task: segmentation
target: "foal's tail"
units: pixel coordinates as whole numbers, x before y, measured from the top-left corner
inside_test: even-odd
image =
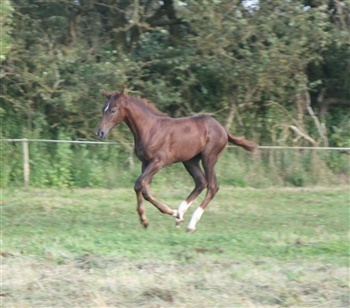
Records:
[[[243,137],[237,137],[233,135],[227,131],[228,141],[231,143],[241,147],[248,151],[253,152],[254,152],[257,150],[258,146],[253,142],[248,140]]]

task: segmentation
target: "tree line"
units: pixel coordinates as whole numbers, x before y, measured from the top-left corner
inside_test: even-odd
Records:
[[[100,89],[115,90],[126,87],[129,94],[141,96],[152,102],[162,111],[176,117],[202,113],[209,113],[236,135],[244,135],[262,145],[317,146],[350,147],[349,105],[350,101],[350,0],[290,0],[260,1],[224,0],[177,1],[173,0],[58,0],[3,0],[0,7],[1,39],[0,61],[1,95],[1,138],[33,138],[85,140],[93,139],[104,101]],[[124,125],[113,131],[111,139],[123,142],[132,140]]]

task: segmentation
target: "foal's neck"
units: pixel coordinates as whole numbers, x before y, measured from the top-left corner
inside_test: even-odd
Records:
[[[126,111],[125,122],[133,134],[136,142],[142,139],[142,138],[149,130],[152,125],[157,119],[157,115],[151,112],[146,108],[143,107],[137,103],[133,102],[128,102],[125,112]]]

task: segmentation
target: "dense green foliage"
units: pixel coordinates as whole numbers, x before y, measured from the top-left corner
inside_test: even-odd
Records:
[[[247,1],[176,1],[172,0],[156,1],[93,0],[89,1],[36,1],[15,0],[3,2],[0,9],[1,23],[1,110],[1,138],[92,139],[100,116],[100,109],[104,101],[100,89],[114,90],[126,86],[130,94],[144,96],[163,111],[173,116],[180,116],[203,112],[212,114],[231,131],[265,145],[349,146],[350,61],[349,38],[350,0],[261,1],[249,6]],[[132,140],[124,125],[113,131],[113,139],[122,142]],[[37,156],[32,156],[33,160],[55,167],[59,160],[52,164],[37,144]],[[51,175],[51,184],[67,186],[73,179],[65,172],[57,184]],[[344,159],[337,156],[331,160],[331,167],[342,169]],[[55,155],[67,157],[74,148],[70,147]],[[5,172],[18,173],[6,163]],[[15,151],[15,147],[3,152],[2,157]],[[85,156],[93,157],[94,153],[85,148]],[[130,151],[126,148],[127,155],[119,159],[127,159]]]
[[[141,165],[133,155],[133,149],[132,144],[109,144],[103,145],[29,142],[30,164],[30,185],[34,187],[88,187],[103,188],[126,187],[131,191],[135,181],[140,175]],[[296,186],[335,185],[346,182],[346,178],[349,172],[348,156],[342,153],[326,151],[318,152],[311,150],[261,150],[258,154],[254,155],[239,148],[230,147],[224,153],[216,167],[216,171],[219,184],[240,187],[246,187],[265,188],[273,186]],[[2,171],[0,175],[0,186],[5,187],[23,185],[22,144],[18,143],[5,142],[0,144],[2,148]],[[181,163],[166,167],[155,176],[153,183],[162,183],[166,187],[171,186],[175,188],[182,186],[190,187],[194,186],[194,182]],[[66,139],[64,135],[60,133],[59,138]]]

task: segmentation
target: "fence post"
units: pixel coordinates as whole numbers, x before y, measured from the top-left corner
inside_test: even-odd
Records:
[[[23,139],[22,145],[23,147],[23,169],[24,185],[27,186],[29,185],[30,172],[29,155],[28,139]]]

